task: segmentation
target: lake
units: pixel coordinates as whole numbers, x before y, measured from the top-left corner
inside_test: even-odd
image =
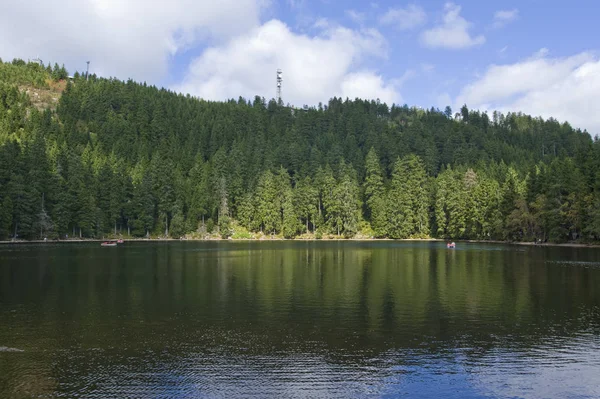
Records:
[[[376,398],[382,397],[509,398],[600,398],[600,249],[459,243],[457,248],[449,251],[442,242],[349,241],[311,242],[280,242],[128,242],[115,248],[102,248],[98,243],[9,245],[0,246],[0,397],[166,398],[171,397],[213,397]]]

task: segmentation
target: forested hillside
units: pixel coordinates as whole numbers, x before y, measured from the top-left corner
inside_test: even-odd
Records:
[[[0,64],[0,239],[77,236],[96,237],[115,235],[180,237],[185,234],[218,233],[222,236],[247,237],[251,231],[293,238],[303,234],[402,238],[437,237],[461,239],[548,240],[600,240],[600,142],[566,124],[519,114],[487,114],[462,108],[456,115],[448,108],[443,111],[391,106],[374,101],[334,99],[315,108],[297,109],[260,98],[213,103],[130,81],[79,76],[68,79],[64,67],[47,67],[18,60]],[[58,82],[65,88],[55,110],[35,107],[25,89],[55,87]]]

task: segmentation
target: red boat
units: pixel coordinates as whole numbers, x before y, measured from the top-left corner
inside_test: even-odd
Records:
[[[456,246],[457,245],[453,242],[449,243],[447,243],[447,248],[455,248]]]
[[[115,247],[117,246],[117,242],[104,242],[100,244],[102,245],[100,246],[105,247]]]

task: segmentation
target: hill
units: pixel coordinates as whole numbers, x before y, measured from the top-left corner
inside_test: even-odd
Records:
[[[405,106],[389,106],[376,101],[332,99],[327,104],[301,111],[260,98],[210,102],[132,81],[76,76],[67,81],[66,69],[16,61],[0,64],[0,238],[34,238],[70,235],[96,237],[112,234],[179,236],[217,231],[223,236],[243,237],[256,232],[294,237],[300,234],[389,237],[393,238],[426,237],[521,240],[598,240],[600,233],[600,144],[585,133],[568,125],[516,113],[490,115],[463,107],[456,115],[450,110],[422,110]],[[51,102],[33,102],[37,89],[60,98],[55,108]]]

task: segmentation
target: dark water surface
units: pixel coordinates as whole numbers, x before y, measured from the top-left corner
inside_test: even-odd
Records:
[[[456,250],[447,250],[443,243],[387,242],[217,242],[127,243],[116,248],[103,248],[96,244],[0,246],[0,397],[166,398],[171,397],[295,397],[600,398],[600,249],[519,247],[498,245],[460,244]]]

